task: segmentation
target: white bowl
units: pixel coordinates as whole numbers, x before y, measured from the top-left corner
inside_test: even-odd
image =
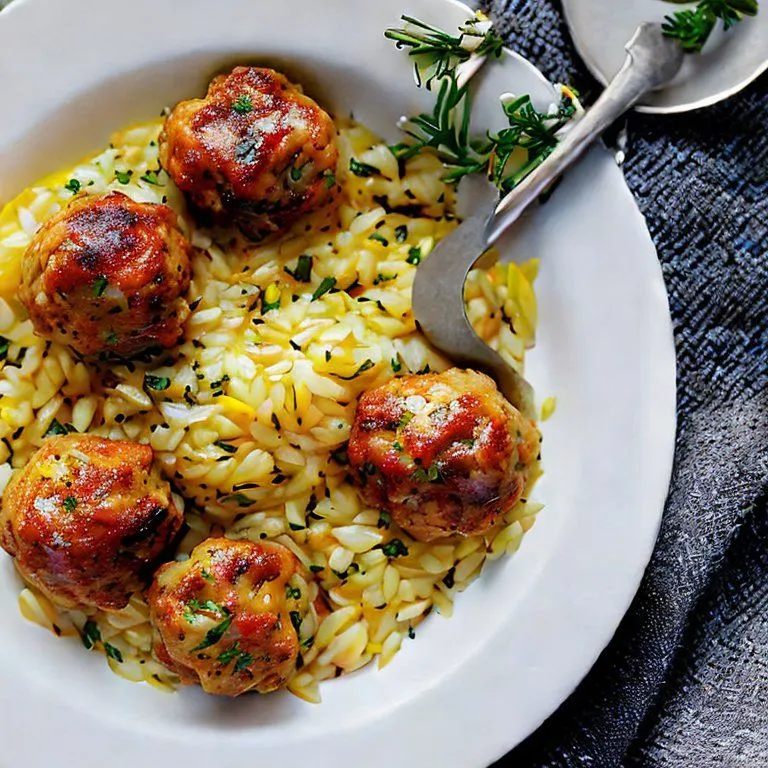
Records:
[[[384,672],[369,669],[322,685],[323,704],[311,706],[285,693],[223,701],[189,688],[169,696],[114,676],[100,658],[25,621],[17,609],[18,584],[8,557],[0,561],[0,612],[4,618],[0,657],[0,740],[4,765],[46,766],[62,755],[112,767],[186,764],[187,768],[248,764],[298,766],[472,766],[487,764],[527,736],[576,686],[610,638],[636,590],[656,536],[670,473],[675,425],[674,351],[663,280],[645,225],[611,159],[595,149],[505,247],[506,256],[541,257],[539,345],[530,358],[529,374],[541,396],[557,395],[557,414],[544,425],[544,477],[536,494],[548,505],[517,555],[490,566],[458,601],[453,619],[430,618]],[[276,3],[265,0],[131,0],[18,0],[0,14],[0,204],[42,175],[63,167],[105,143],[110,132],[132,122],[157,115],[163,106],[202,92],[210,74],[227,63],[264,62],[286,70],[336,112],[349,112],[391,140],[397,139],[396,118],[429,105],[431,97],[414,88],[409,58],[381,36],[404,11],[452,30],[467,13],[464,7],[446,0],[335,0]],[[480,78],[475,125],[486,128],[500,112],[496,98],[502,91],[529,92],[542,108],[554,99],[552,89],[529,63],[509,54]]]

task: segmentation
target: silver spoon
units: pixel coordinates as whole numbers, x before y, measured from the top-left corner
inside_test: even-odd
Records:
[[[464,300],[464,286],[469,272],[480,258],[561,173],[573,164],[601,133],[648,92],[670,81],[680,69],[684,55],[678,43],[663,36],[658,25],[642,23],[626,46],[627,57],[624,65],[594,104],[570,130],[550,156],[505,197],[489,210],[469,218],[442,240],[417,270],[413,288],[413,309],[417,321],[429,341],[458,364],[483,370],[494,377],[506,398],[529,418],[536,418],[531,385],[501,357],[476,335],[466,315]]]

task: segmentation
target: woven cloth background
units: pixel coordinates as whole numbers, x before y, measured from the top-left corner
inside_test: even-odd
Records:
[[[701,768],[768,767],[768,437],[768,80],[765,76],[744,93],[709,110],[678,117],[629,116],[629,146],[624,172],[657,248],[669,294],[677,347],[679,418],[675,467],[659,540],[638,595],[613,640],[579,688],[537,732],[498,764],[520,768],[553,766]],[[571,83],[588,95],[597,89],[573,50],[558,0],[494,0],[484,4],[512,44],[553,80]]]
[[[673,481],[657,547],[636,599],[613,640],[579,688],[540,729],[498,764],[518,767],[667,768],[758,768],[768,765],[768,422],[768,80],[765,76],[744,93],[712,109],[682,117],[629,117],[629,146],[624,171],[656,245],[669,292],[678,354],[679,429]],[[557,0],[490,0],[485,5],[513,45],[552,79],[573,84],[589,97],[595,86],[573,51]]]

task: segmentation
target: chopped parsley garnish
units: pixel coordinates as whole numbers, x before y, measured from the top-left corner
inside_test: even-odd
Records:
[[[246,114],[252,111],[253,108],[252,97],[248,94],[241,95],[232,103],[232,110],[239,114]]]
[[[121,184],[128,184],[130,181],[133,173],[132,169],[127,171],[116,171],[115,176],[116,180]]]
[[[290,585],[286,585],[286,597],[289,599],[301,599],[301,591],[298,587],[293,587]]]
[[[45,437],[63,435],[67,434],[67,430],[62,426],[58,420],[54,419],[51,423],[49,427],[44,436]]]
[[[379,233],[375,233],[371,234],[368,239],[374,241],[381,243],[385,247],[389,245],[389,241],[385,237]]]
[[[395,227],[395,238],[398,243],[402,243],[406,241],[408,236],[408,229],[407,225],[403,224]]]
[[[396,274],[387,274],[379,273],[373,282],[374,285],[378,285],[381,283],[390,281],[396,279],[398,275]]]
[[[209,571],[205,569],[201,569],[201,577],[205,580],[210,583],[215,583],[215,580],[213,576]]]
[[[232,622],[233,617],[226,607],[221,607],[225,614],[225,618],[218,624],[207,632],[202,642],[192,649],[194,651],[202,650],[218,643],[229,628]]]
[[[107,335],[106,340],[107,344],[113,345],[117,343],[118,339],[118,338],[117,334],[113,331],[112,331]]]
[[[393,444],[393,448],[398,452],[403,452],[404,448],[402,444],[398,441],[394,441]]]
[[[2,336],[0,336],[0,361],[5,360],[7,356],[10,345],[10,340]]]
[[[314,565],[315,564],[311,565],[310,566],[310,571],[313,573],[317,573],[321,572],[325,570],[324,566]]]
[[[407,263],[414,265],[420,264],[421,260],[421,249],[418,247],[411,247],[409,250],[408,256],[406,259]]]
[[[64,186],[64,188],[73,193],[76,194],[80,191],[81,187],[81,182],[75,178],[71,178]]]
[[[77,508],[78,504],[77,498],[73,496],[67,496],[63,501],[63,506],[66,511],[71,513]]]
[[[409,554],[409,550],[399,538],[395,538],[380,547],[386,556],[392,558],[400,556],[406,556]]]
[[[390,513],[381,511],[377,523],[377,528],[383,528],[388,529],[392,522]]]
[[[326,170],[322,175],[324,182],[325,187],[328,189],[332,188],[336,183],[336,177],[332,170]]]
[[[231,445],[224,441],[220,440],[214,442],[214,445],[220,449],[228,453],[236,453],[238,447]]]
[[[354,175],[365,178],[368,177],[381,174],[380,170],[374,166],[360,162],[353,158],[350,158],[349,168]]]
[[[343,466],[349,465],[349,459],[347,450],[346,446],[331,452],[331,458],[337,463]]]
[[[408,631],[408,635],[409,639],[415,639],[416,636],[415,631],[412,626],[409,625]]]
[[[171,384],[171,379],[167,377],[156,376],[151,374],[145,374],[144,379],[144,386],[155,391],[163,391],[168,389]]]
[[[104,276],[100,276],[92,283],[92,292],[95,297],[101,297],[104,293],[108,285],[108,279]]]
[[[391,368],[394,373],[399,373],[402,369],[402,365],[398,357],[392,358],[391,363]]]
[[[369,370],[375,366],[375,364],[372,360],[368,359],[361,364],[355,373],[350,376],[343,376],[336,374],[338,378],[349,381],[354,379],[362,373]]]
[[[455,567],[452,567],[446,574],[442,581],[446,588],[450,589],[454,587],[455,581]]]
[[[415,417],[414,413],[409,411],[405,411],[401,417],[398,423],[398,427],[401,428],[406,427],[411,421]]]
[[[303,619],[298,611],[290,611],[289,614],[291,622],[298,635]]]
[[[184,611],[184,618],[189,623],[195,623],[198,615],[202,613],[213,613],[218,617],[228,615],[227,609],[211,600],[201,601],[194,598],[187,602]]]
[[[107,656],[113,659],[119,663],[123,663],[123,657],[121,651],[114,646],[107,642],[104,642],[104,649]]]
[[[290,530],[294,531],[305,530],[307,526],[290,522],[289,525]]]
[[[295,281],[306,283],[310,282],[311,278],[311,271],[313,263],[312,257],[308,255],[299,255],[296,267],[292,271],[289,267],[284,267],[284,271],[292,277]]]
[[[412,474],[411,477],[415,482],[423,482],[436,483],[441,481],[439,469],[436,464],[431,464],[426,470],[422,467],[417,468]]]
[[[313,292],[311,300],[313,302],[317,300],[332,289],[333,289],[337,282],[335,277],[325,277],[316,290]]]
[[[234,673],[239,673],[251,665],[254,660],[253,656],[240,648],[239,641],[237,641],[218,656],[216,660],[225,666],[235,659]]]
[[[474,447],[476,441],[472,438],[468,438],[466,439],[462,439],[458,442],[461,444],[470,448]]]
[[[96,643],[101,641],[101,635],[97,624],[93,621],[89,619],[85,623],[82,630],[81,635],[83,643],[86,649],[91,649]]]
[[[289,173],[290,177],[292,181],[296,182],[300,180],[302,175],[302,169],[292,166]]]
[[[144,181],[153,185],[161,185],[157,175],[157,171],[149,170],[139,178]]]

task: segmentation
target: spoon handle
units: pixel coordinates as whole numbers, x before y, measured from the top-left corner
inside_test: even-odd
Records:
[[[565,133],[561,142],[549,156],[506,196],[500,202],[486,224],[485,239],[489,246],[543,193],[552,182],[577,160],[593,141],[597,138],[618,118],[628,110],[647,92],[671,80],[678,72],[684,56],[681,46],[675,41],[663,36],[658,25],[645,23],[640,25],[632,39],[626,45],[627,57],[623,66],[592,107]]]

